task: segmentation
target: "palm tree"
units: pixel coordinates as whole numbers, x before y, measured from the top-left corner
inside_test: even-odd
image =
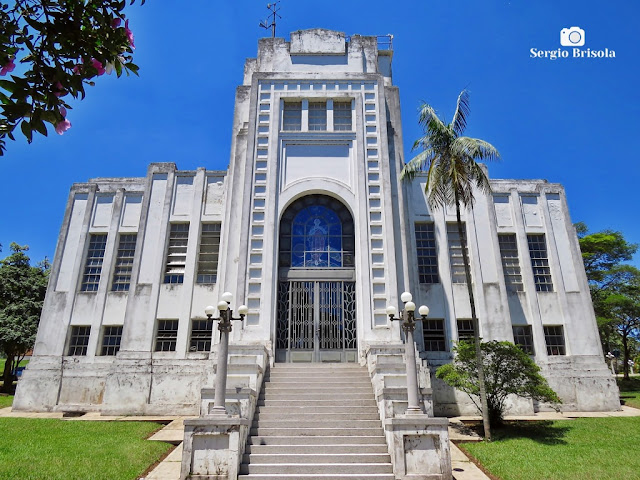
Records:
[[[455,205],[458,231],[462,250],[466,282],[469,296],[474,333],[476,361],[478,367],[479,387],[485,437],[487,441],[491,440],[490,426],[479,334],[466,240],[461,219],[461,206],[468,208],[474,204],[474,188],[483,193],[490,193],[491,189],[488,177],[476,160],[500,160],[500,155],[496,148],[489,143],[479,139],[462,136],[466,128],[470,112],[468,91],[463,90],[458,97],[456,110],[450,124],[445,124],[430,105],[423,103],[420,107],[419,124],[423,127],[424,135],[415,141],[412,150],[422,150],[402,170],[400,179],[411,180],[420,172],[427,172],[427,181],[425,190],[429,207],[433,209]]]

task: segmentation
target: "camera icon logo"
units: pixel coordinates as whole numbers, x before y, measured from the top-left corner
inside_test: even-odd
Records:
[[[585,42],[585,31],[577,26],[574,26],[569,28],[563,28],[560,33],[560,42],[562,46],[569,47],[575,47],[584,46]]]

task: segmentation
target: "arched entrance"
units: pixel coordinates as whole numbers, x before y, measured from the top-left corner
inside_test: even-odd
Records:
[[[336,199],[322,195],[308,195],[297,200],[288,207],[280,220],[278,302],[276,332],[276,362],[352,362],[356,360],[355,272],[354,261],[355,244],[353,219],[347,208]]]

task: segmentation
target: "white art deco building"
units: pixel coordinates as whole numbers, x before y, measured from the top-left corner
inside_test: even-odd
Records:
[[[431,389],[434,414],[474,413],[466,397],[424,374],[451,360],[454,342],[473,333],[454,211],[430,211],[424,195],[424,176],[409,184],[399,182],[404,156],[398,87],[392,84],[390,38],[345,35],[338,32],[316,29],[292,33],[289,42],[279,38],[260,39],[257,58],[246,60],[242,84],[237,88],[229,170],[180,171],[174,163],[153,163],[141,178],[98,178],[71,186],[33,357],[17,388],[15,410],[70,410],[128,414],[198,414],[203,386],[211,385],[218,334],[215,319],[206,319],[205,306],[217,303],[223,291],[234,292],[233,308],[244,302],[250,310],[243,322],[235,322],[230,342],[232,351],[264,352],[268,362],[368,362],[371,352],[402,344],[400,329],[384,312],[388,304],[398,306],[401,291],[413,291],[415,304],[428,304],[432,313],[415,331],[421,370],[421,388]],[[482,338],[513,341],[532,355],[568,410],[611,410],[619,408],[616,385],[604,362],[580,252],[562,185],[540,180],[494,180],[492,195],[478,194],[474,209],[463,212]],[[512,410],[524,413],[545,407],[527,401],[513,401]]]

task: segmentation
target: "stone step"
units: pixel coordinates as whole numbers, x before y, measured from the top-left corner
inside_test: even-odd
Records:
[[[272,376],[269,378],[265,378],[265,382],[270,382],[267,384],[287,384],[291,383],[310,384],[320,384],[372,384],[369,375],[355,376],[351,375],[347,376],[318,376],[311,378],[299,376]]]
[[[319,412],[309,409],[309,411],[300,413],[292,410],[285,412],[282,410],[272,412],[266,411],[258,411],[254,416],[254,421],[275,421],[285,419],[289,421],[303,421],[308,420],[317,422],[332,421],[365,420],[376,421],[381,421],[377,411],[369,413],[363,412],[358,409],[352,409],[348,412],[340,413],[333,411]]]
[[[386,453],[382,454],[376,453],[364,453],[360,452],[354,453],[341,453],[337,454],[325,453],[323,448],[323,453],[302,453],[304,454],[287,452],[275,454],[271,453],[265,454],[260,454],[252,453],[243,455],[243,462],[253,464],[333,464],[337,463],[346,464],[357,463],[361,464],[390,463],[390,456]]]
[[[354,474],[349,474],[343,473],[334,475],[332,474],[301,474],[285,474],[278,473],[274,474],[255,474],[239,475],[238,480],[276,480],[280,479],[303,480],[395,480],[395,476],[392,474],[382,474],[372,473],[363,475],[358,473]]]
[[[380,418],[363,420],[353,419],[319,419],[315,418],[307,419],[303,418],[299,419],[281,418],[276,419],[266,419],[254,420],[252,427],[259,428],[307,428],[311,429],[318,428],[353,428],[357,429],[364,428],[379,428],[381,424]]]
[[[281,384],[266,384],[263,390],[264,395],[284,393],[287,394],[311,394],[332,393],[344,395],[352,393],[355,394],[364,394],[373,395],[373,389],[371,384],[362,386],[356,385],[343,385],[329,384],[325,385],[309,384],[296,384],[285,385]]]
[[[289,428],[283,427],[252,427],[250,430],[250,435],[265,436],[351,436],[368,436],[383,435],[383,430],[379,421],[379,427],[366,427],[345,429],[341,427],[337,428],[299,428],[293,427]]]
[[[381,473],[391,474],[393,472],[391,463],[377,463],[373,464],[361,463],[344,463],[322,464],[255,464],[251,463],[240,465],[240,474],[262,474],[266,473],[277,474],[297,474],[301,475],[318,474],[326,474],[341,475],[347,473],[358,474],[362,475],[366,474]]]
[[[298,405],[284,404],[276,406],[258,406],[256,410],[256,414],[270,414],[284,416],[303,414],[351,414],[355,412],[359,414],[367,414],[374,415],[379,418],[379,414],[377,406],[373,402],[370,406],[358,405],[347,406],[343,405],[310,405],[301,401]]]
[[[362,435],[356,436],[350,435],[332,436],[328,435],[320,436],[293,436],[284,434],[282,435],[258,435],[254,433],[248,440],[248,444],[252,446],[305,446],[314,446],[318,447],[351,445],[356,444],[360,445],[364,444],[371,445],[384,445],[386,449],[386,438],[382,435]]]
[[[248,454],[280,454],[284,452],[292,454],[316,454],[321,451],[324,454],[345,454],[356,453],[371,454],[375,453],[380,454],[385,454],[389,452],[386,443],[378,444],[368,444],[360,443],[358,444],[320,445],[277,445],[251,444],[247,445],[245,452]]]
[[[339,391],[327,393],[323,392],[311,393],[305,390],[297,392],[284,392],[280,391],[276,392],[269,392],[260,394],[259,400],[328,400],[332,401],[336,404],[343,404],[350,400],[365,400],[369,399],[373,400],[373,391],[365,392],[349,392]]]
[[[328,399],[322,399],[320,400],[312,398],[301,399],[279,398],[275,398],[271,397],[267,399],[261,395],[258,400],[258,404],[261,408],[262,406],[275,407],[288,407],[295,408],[303,406],[306,407],[330,407],[334,406],[353,407],[377,407],[377,404],[372,395],[367,398],[361,398],[345,400],[345,399],[336,400],[332,397]]]

